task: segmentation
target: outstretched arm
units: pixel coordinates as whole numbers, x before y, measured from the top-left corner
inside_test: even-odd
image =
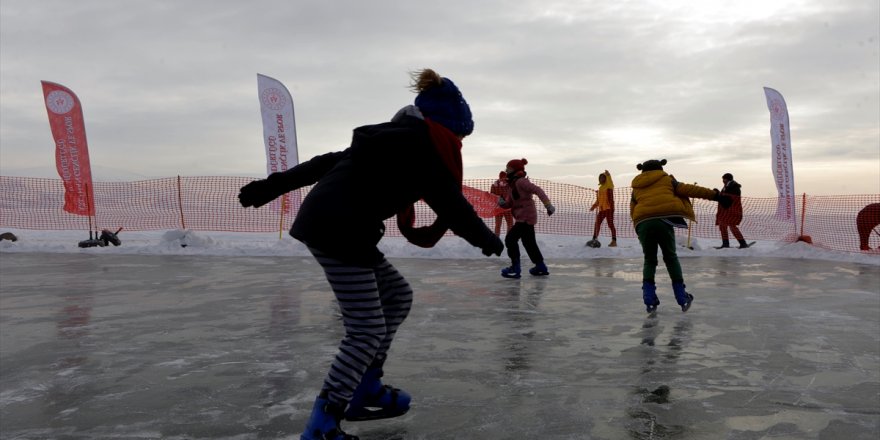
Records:
[[[241,188],[239,195],[239,200],[243,207],[252,206],[256,208],[265,205],[281,195],[298,188],[315,183],[332,168],[347,152],[333,152],[315,157],[292,168],[283,172],[272,173],[267,178],[251,182]]]
[[[718,192],[719,191],[692,184],[687,184],[674,180],[673,184],[676,195],[681,196],[711,200],[717,200]]]
[[[699,198],[708,200],[717,201],[724,207],[730,207],[732,203],[731,197],[720,193],[717,189],[710,189],[696,185],[683,183],[673,180],[673,184],[676,195],[694,198]]]

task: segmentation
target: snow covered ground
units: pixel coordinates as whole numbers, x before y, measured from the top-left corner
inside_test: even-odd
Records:
[[[230,233],[175,230],[165,231],[132,232],[124,231],[119,233],[122,245],[80,249],[77,243],[90,237],[87,231],[56,231],[2,230],[13,232],[20,240],[16,242],[0,240],[0,252],[47,252],[51,253],[197,255],[264,256],[310,256],[306,247],[285,233],[279,238],[279,233]],[[692,239],[690,244],[693,250],[686,248],[686,240],[681,239],[678,253],[681,258],[711,256],[736,257],[778,257],[798,259],[811,259],[880,265],[880,251],[862,252],[847,252],[829,251],[803,243],[758,242],[751,248],[743,250],[734,248],[718,250],[712,247],[720,244],[720,240]],[[608,237],[600,237],[603,247],[596,249],[584,247],[588,237],[572,236],[538,235],[538,244],[550,265],[554,259],[607,258],[642,258],[642,253],[637,239],[620,239],[618,248],[607,248]],[[409,244],[401,237],[385,237],[380,243],[380,248],[389,258],[480,259],[485,258],[479,250],[458,237],[445,237],[433,249],[425,249]]]

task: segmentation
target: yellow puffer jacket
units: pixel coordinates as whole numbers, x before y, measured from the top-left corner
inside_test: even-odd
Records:
[[[645,220],[662,218],[683,217],[695,221],[695,215],[691,204],[687,197],[699,198],[711,200],[716,199],[716,191],[695,185],[680,183],[661,169],[643,172],[635,177],[632,182],[632,196],[630,211],[634,226]]]
[[[602,173],[606,176],[605,182],[600,185],[597,192],[597,201],[591,206],[591,210],[598,208],[599,211],[612,210],[614,209],[613,191],[614,187],[613,181],[610,172],[606,172]]]

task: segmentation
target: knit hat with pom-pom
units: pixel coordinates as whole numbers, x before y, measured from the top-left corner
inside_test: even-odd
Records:
[[[506,166],[507,167],[508,175],[520,175],[520,177],[525,175],[524,167],[529,162],[524,158],[519,159],[514,159],[509,161]]]
[[[441,84],[421,91],[416,98],[414,103],[424,116],[442,125],[457,135],[462,136],[470,135],[473,131],[474,125],[470,108],[456,85],[448,78],[443,77]]]
[[[639,164],[637,164],[637,169],[643,172],[657,170],[663,170],[663,166],[667,164],[666,158],[661,160],[649,160]]]

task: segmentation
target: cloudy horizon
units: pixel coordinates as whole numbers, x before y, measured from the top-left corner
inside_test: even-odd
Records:
[[[533,177],[592,187],[602,169],[611,171],[618,186],[628,186],[638,163],[651,158],[667,158],[667,170],[682,180],[717,188],[725,171],[733,173],[747,196],[772,196],[776,191],[771,169],[770,120],[762,87],[776,88],[786,99],[791,121],[795,192],[814,194],[880,194],[880,2],[815,0],[745,1],[587,1],[465,2],[457,0],[439,3],[387,2],[229,1],[147,2],[3,0],[0,11],[0,175],[53,176],[55,154],[39,81],[53,81],[71,88],[82,101],[94,180],[136,179],[182,175],[265,175],[266,165],[256,81],[258,72],[284,82],[294,98],[300,161],[348,145],[353,127],[385,121],[415,97],[407,88],[410,71],[428,66],[456,81],[474,112],[475,133],[464,141],[465,178],[493,178],[509,159],[526,157]]]

